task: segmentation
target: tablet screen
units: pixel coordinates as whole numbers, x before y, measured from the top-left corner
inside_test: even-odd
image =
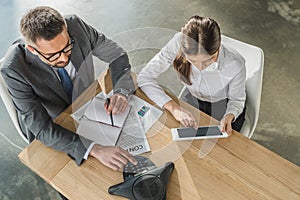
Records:
[[[177,129],[179,138],[195,137],[208,136],[218,136],[223,135],[218,127],[219,126],[212,126],[208,127],[198,127],[198,129],[196,130],[193,128],[189,128]]]

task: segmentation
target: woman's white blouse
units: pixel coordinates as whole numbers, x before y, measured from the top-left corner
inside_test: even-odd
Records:
[[[231,113],[235,116],[235,119],[242,113],[246,98],[245,88],[246,74],[245,61],[239,53],[221,44],[217,61],[208,66],[207,68],[201,71],[196,67],[192,65],[192,69],[190,79],[193,85],[188,85],[182,82],[187,88],[193,96],[203,101],[212,102],[216,102],[228,98],[227,109],[225,115]],[[171,99],[162,89],[159,85],[156,79],[170,67],[179,51],[181,33],[177,33],[152,59],[143,69],[139,74],[137,79],[138,85],[150,99],[154,101],[159,106],[162,108]]]

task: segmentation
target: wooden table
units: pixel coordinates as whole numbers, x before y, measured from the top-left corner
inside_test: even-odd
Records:
[[[282,199],[287,200],[300,199],[300,168],[253,141],[236,132],[228,138],[211,140],[183,141],[177,142],[172,141],[170,128],[180,126],[169,113],[165,112],[149,131],[147,135],[152,152],[143,155],[149,157],[158,167],[168,161],[174,162],[175,168],[170,178],[167,193],[167,199],[173,200],[182,199],[192,200],[197,199],[231,199],[256,199]],[[86,199],[93,200],[106,199],[124,199],[124,198],[108,194],[107,190],[111,186],[123,181],[122,172],[110,170],[94,158],[90,157],[79,167],[65,154],[47,147],[38,141],[34,141],[18,155],[20,160],[57,190],[68,198],[81,200]],[[87,91],[57,118],[56,122],[71,130],[75,131],[75,124],[70,114],[101,90],[96,81]],[[182,105],[201,118],[200,125],[205,125],[216,122],[208,116],[186,104]],[[149,101],[139,89],[136,94]]]

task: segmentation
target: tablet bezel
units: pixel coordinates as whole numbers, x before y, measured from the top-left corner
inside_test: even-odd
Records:
[[[196,128],[201,128],[214,127],[218,127],[220,131],[223,134],[221,135],[204,136],[197,136],[191,137],[179,138],[179,135],[177,129],[184,129],[188,127],[174,128],[171,129],[172,137],[174,141],[187,140],[192,140],[205,139],[220,138],[224,138],[228,137],[228,134],[226,132],[222,132],[220,126],[221,125],[210,125],[208,126],[199,126]]]

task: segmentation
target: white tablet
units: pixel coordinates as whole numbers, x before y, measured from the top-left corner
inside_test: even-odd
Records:
[[[228,134],[225,132],[221,132],[220,126],[216,125],[212,125],[214,126],[200,126],[196,129],[192,128],[173,128],[171,129],[173,140],[187,140],[202,139],[219,138],[223,138],[228,137]]]

